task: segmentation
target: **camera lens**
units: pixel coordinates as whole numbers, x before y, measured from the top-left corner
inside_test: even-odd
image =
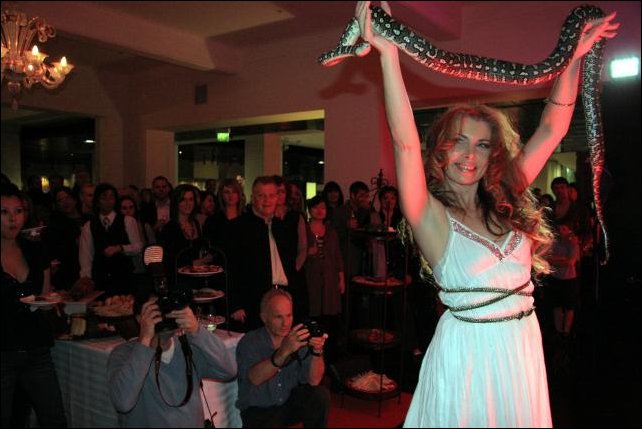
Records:
[[[323,330],[317,321],[311,319],[304,322],[304,326],[309,332],[311,337],[319,337],[323,336]]]

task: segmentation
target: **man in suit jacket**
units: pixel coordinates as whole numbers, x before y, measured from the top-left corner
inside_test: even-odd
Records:
[[[145,204],[141,207],[141,220],[145,223],[147,223],[153,227],[155,233],[158,234],[169,220],[170,218],[170,195],[173,188],[171,184],[167,178],[163,176],[158,176],[152,180],[152,191],[154,198],[151,203]]]
[[[282,220],[274,217],[277,202],[276,185],[272,176],[261,176],[253,183],[251,209],[233,221],[232,226],[224,240],[224,246],[228,254],[231,285],[229,298],[231,319],[240,325],[235,328],[246,331],[260,327],[259,306],[262,295],[271,288],[284,288],[291,293],[296,293],[292,280],[296,269],[297,241],[291,239]]]

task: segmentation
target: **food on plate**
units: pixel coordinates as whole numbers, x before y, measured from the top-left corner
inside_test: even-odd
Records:
[[[104,331],[112,332],[116,332],[116,329],[114,325],[103,322],[99,323],[98,322],[97,327],[99,332],[106,332]]]
[[[217,290],[210,289],[208,290],[198,290],[194,291],[193,296],[195,298],[214,298],[220,295],[222,293],[221,292]]]
[[[47,307],[57,303],[61,302],[62,298],[60,294],[56,292],[51,292],[47,294],[35,296],[31,295],[20,298],[20,302],[30,305],[35,306],[43,307]]]
[[[383,375],[383,382],[380,374],[372,371],[368,371],[351,378],[347,384],[353,389],[365,392],[369,392],[390,391],[396,389],[396,383],[384,374]]]
[[[38,302],[47,302],[56,303],[61,301],[62,297],[60,293],[56,292],[51,292],[44,295],[39,295],[35,297],[35,301]]]
[[[185,273],[198,274],[211,273],[215,273],[220,271],[223,269],[217,265],[192,265],[190,266],[185,266],[180,268],[178,272]]]
[[[390,342],[394,339],[394,335],[387,331],[383,332],[382,329],[376,328],[370,330],[367,338],[369,342],[377,343],[382,342],[382,331],[383,333],[383,342],[386,343]]]
[[[103,301],[96,301],[95,306],[92,307],[94,314],[103,317],[120,317],[133,315],[133,309],[134,299],[133,295],[117,295],[107,298]]]

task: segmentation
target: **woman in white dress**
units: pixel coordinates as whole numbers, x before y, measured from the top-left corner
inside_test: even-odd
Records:
[[[405,423],[405,427],[550,427],[552,423],[539,325],[533,311],[531,268],[538,273],[549,271],[541,254],[552,237],[527,187],[531,184],[568,130],[577,93],[581,57],[587,53],[597,39],[614,37],[618,24],[611,23],[614,13],[587,25],[571,62],[554,84],[537,130],[522,148],[518,136],[503,113],[486,106],[459,106],[449,110],[433,128],[429,144],[428,175],[424,171],[419,138],[400,68],[397,47],[372,31],[369,2],[359,2],[356,11],[363,38],[379,51],[383,76],[386,111],[393,142],[401,207],[423,256],[431,267],[440,290],[439,295],[447,310],[441,318],[423,362],[418,382]],[[390,7],[382,1],[383,9],[390,14]]]

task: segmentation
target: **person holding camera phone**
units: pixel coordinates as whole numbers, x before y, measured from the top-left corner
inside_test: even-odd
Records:
[[[265,326],[247,333],[240,341],[237,348],[237,360],[239,368],[238,384],[239,388],[237,406],[240,411],[244,427],[286,427],[301,420],[304,427],[326,427],[330,399],[328,390],[319,385],[323,377],[325,369],[323,354],[324,345],[328,336],[313,321],[293,326],[292,305],[292,296],[282,289],[271,289],[263,295],[260,306],[260,316]]]
[[[108,365],[108,378],[110,397],[118,413],[121,427],[204,427],[204,413],[198,389],[202,378],[230,379],[236,376],[236,364],[227,355],[223,342],[200,326],[189,306],[172,295],[158,297],[155,293],[148,292],[137,295],[134,307],[134,313],[140,325],[139,336],[115,348],[109,356]]]

